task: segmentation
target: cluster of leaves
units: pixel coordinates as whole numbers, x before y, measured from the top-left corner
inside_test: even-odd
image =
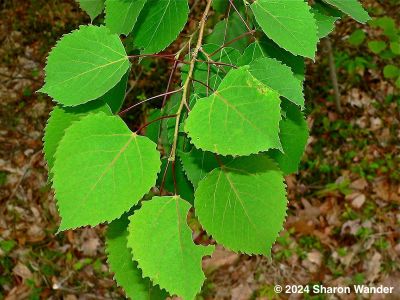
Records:
[[[400,68],[398,67],[400,62],[400,29],[398,28],[394,19],[387,16],[377,18],[370,21],[369,25],[378,29],[381,35],[372,39],[368,38],[366,33],[360,29],[355,30],[349,37],[348,42],[352,45],[359,47],[363,44],[367,45],[369,51],[374,54],[379,56],[385,63],[383,70],[384,77],[390,80],[393,80],[396,86],[400,89]]]
[[[335,21],[345,13],[364,23],[370,18],[357,0],[325,0],[310,6],[302,0],[279,1],[261,0],[252,2],[240,1],[208,0],[197,28],[176,54],[159,54],[176,39],[186,24],[190,9],[187,1],[125,0],[79,0],[80,5],[94,19],[105,10],[105,24],[83,26],[62,38],[48,56],[45,85],[40,91],[52,97],[57,104],[52,112],[45,131],[44,150],[60,214],[62,219],[59,231],[108,222],[107,248],[109,263],[117,281],[132,299],[163,299],[169,294],[192,300],[199,291],[205,278],[201,268],[202,257],[211,254],[214,247],[194,244],[187,220],[191,208],[207,233],[228,249],[243,253],[268,255],[285,219],[287,205],[284,176],[296,171],[308,137],[308,129],[302,110],[304,106],[303,84],[305,58],[315,58],[318,41],[333,30]],[[149,112],[148,121],[136,132],[132,132],[120,117],[138,104],[121,111],[132,61],[154,56],[174,60],[171,78],[181,62],[182,87],[170,93],[171,80],[163,97],[167,104]],[[207,16],[213,13],[221,19],[205,37]],[[135,55],[128,55],[127,49],[133,49]],[[145,129],[146,136],[138,135]],[[121,40],[120,34],[128,37]]]

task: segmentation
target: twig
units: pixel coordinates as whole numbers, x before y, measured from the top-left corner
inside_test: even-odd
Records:
[[[188,75],[184,83],[183,88],[183,92],[180,105],[177,111],[176,116],[176,120],[174,132],[174,137],[169,158],[167,159],[172,162],[172,167],[174,183],[175,192],[177,192],[175,168],[175,164],[177,144],[179,133],[180,116],[181,116],[183,108],[187,106],[188,112],[190,109],[187,100],[188,96],[190,92],[190,82],[191,82],[197,57],[202,46],[203,39],[205,26],[208,14],[210,10],[211,6],[213,0],[207,0],[207,4],[200,21],[199,28],[199,33],[195,49],[191,58]]]
[[[168,94],[172,81],[173,77],[176,71],[178,65],[178,61],[174,61],[173,67],[171,72],[169,78],[167,86],[163,100],[161,108],[163,108],[166,102],[168,96],[167,92]]]
[[[33,154],[28,164],[25,168],[21,177],[20,177],[8,199],[10,200],[14,197],[18,190],[18,189],[26,175],[32,166],[37,156],[43,152],[41,150]]]
[[[176,114],[177,115],[174,133],[174,138],[169,158],[170,161],[175,161],[176,153],[177,142],[179,133],[179,127],[180,117],[184,106],[187,105],[187,97],[189,89],[190,82],[192,78],[197,57],[202,46],[203,39],[205,26],[208,14],[211,8],[212,0],[207,0],[207,5],[200,21],[199,28],[199,33],[198,38],[195,49],[194,49],[189,68],[188,75],[184,83],[183,88],[183,92],[181,102]]]
[[[325,41],[326,48],[327,54],[328,52],[329,64],[330,76],[333,87],[335,102],[337,110],[340,113],[344,112],[343,111],[341,104],[341,100],[339,87],[338,82],[334,56],[333,54],[332,45],[330,40],[327,36],[324,41]]]

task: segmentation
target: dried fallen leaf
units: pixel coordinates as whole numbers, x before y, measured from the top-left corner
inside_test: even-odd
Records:
[[[19,277],[24,281],[32,278],[32,273],[27,266],[23,264],[20,262],[18,262],[16,266],[13,269],[13,274]]]
[[[367,264],[366,269],[367,267],[366,278],[367,282],[372,282],[377,278],[380,271],[382,260],[382,255],[379,253],[377,252],[376,251],[370,260],[367,260]]]

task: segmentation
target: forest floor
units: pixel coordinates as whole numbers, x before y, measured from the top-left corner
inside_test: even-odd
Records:
[[[339,113],[334,105],[326,55],[322,46],[316,63],[308,66],[306,95],[308,120],[311,134],[299,174],[288,177],[289,211],[285,227],[273,249],[272,259],[234,254],[219,248],[212,258],[205,259],[204,266],[208,278],[199,299],[360,299],[353,295],[332,296],[278,295],[273,291],[274,284],[341,286],[360,284],[395,286],[392,296],[365,295],[365,299],[400,299],[400,142],[400,97],[392,79],[384,79],[382,70],[385,63],[381,56],[370,52],[366,45],[369,39],[379,38],[380,30],[367,25],[361,26],[346,20],[331,37],[337,64],[343,112]],[[104,251],[104,226],[69,231],[56,235],[59,218],[51,189],[47,181],[47,171],[41,150],[43,129],[53,104],[49,98],[35,92],[43,83],[43,69],[47,53],[61,35],[89,21],[72,0],[32,0],[28,1],[4,0],[0,5],[0,299],[14,300],[33,299],[123,299],[123,292],[116,287],[108,268]],[[157,64],[138,71],[140,76],[130,80],[131,86],[135,85],[132,97],[141,97],[154,90],[158,80],[165,85],[165,65]],[[370,0],[375,16],[399,16],[398,8],[385,4],[384,8]],[[358,28],[365,32],[368,40],[356,46],[348,42],[349,35]]]

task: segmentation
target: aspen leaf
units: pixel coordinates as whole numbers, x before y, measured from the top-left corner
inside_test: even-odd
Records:
[[[186,299],[194,299],[195,295],[199,293],[205,278],[201,268],[201,261],[203,256],[209,255],[213,252],[214,246],[203,246],[195,245],[192,239],[192,233],[187,223],[187,215],[191,205],[177,196],[173,197],[154,197],[149,201],[144,202],[142,207],[130,217],[128,245],[132,250],[133,255],[145,277],[149,277],[153,283],[158,284],[172,295],[178,295]]]
[[[110,269],[114,274],[114,278],[119,286],[123,287],[126,295],[132,299],[139,300],[159,300],[166,299],[167,295],[165,291],[161,290],[158,286],[154,286],[148,278],[143,278],[142,273],[133,259],[131,252],[127,245],[128,231],[127,229],[129,222],[128,218],[124,215],[119,219],[115,220],[109,224],[106,237],[106,245],[107,261],[110,267]]]
[[[93,20],[99,15],[100,15],[104,8],[104,0],[77,0],[82,10],[86,11],[89,16],[90,16],[91,20]]]
[[[134,205],[155,185],[161,162],[159,153],[156,149],[156,145],[146,137],[139,136],[132,132],[118,116],[108,116],[102,113],[88,115],[68,128],[57,149],[55,156],[53,186],[55,190],[57,203],[62,220],[59,230],[64,230],[89,225],[94,226],[103,222],[109,222],[119,217]]]
[[[283,182],[283,176],[274,163],[265,155],[252,155],[252,156],[237,158],[225,166],[214,170],[200,182],[195,193],[195,210],[200,222],[205,229],[217,242],[234,251],[250,254],[259,254],[270,255],[271,248],[283,226],[286,214],[286,208],[287,204],[285,186]]]
[[[314,59],[318,41],[317,32],[317,25],[309,6],[304,0],[259,0],[252,3],[251,8],[257,21],[266,35],[279,45],[279,46],[296,55],[300,55]]]
[[[111,116],[111,111],[109,107],[101,101],[92,101],[92,102],[78,106],[74,107],[69,107],[55,106],[52,111],[49,119],[45,129],[44,139],[44,155],[47,162],[49,171],[51,171],[53,167],[54,163],[54,156],[59,143],[64,135],[66,129],[74,122],[91,113],[103,112]]]
[[[371,19],[368,14],[363,8],[363,7],[359,1],[355,0],[322,0],[325,2],[337,8],[343,12],[347,14],[353,18],[357,21],[361,23],[365,23],[369,20]]]
[[[140,14],[133,31],[133,41],[136,46],[142,49],[142,52],[146,54],[157,53],[163,50],[175,40],[187,22],[189,12],[189,8],[187,0],[174,1],[170,0],[163,1],[157,0],[148,0]]]
[[[45,69],[45,84],[40,91],[47,94],[53,98],[59,103],[66,106],[75,106],[98,98],[114,87],[126,73],[130,66],[129,61],[122,43],[117,35],[111,34],[107,28],[103,26],[99,27],[90,25],[88,26],[83,26],[69,34],[63,36],[62,38],[52,50],[49,55]]]
[[[135,24],[140,13],[146,2],[146,0],[106,0],[105,5],[106,16],[105,21],[106,25],[110,30],[113,33],[128,35],[132,30]]]
[[[295,77],[292,71],[289,67],[274,59],[268,58],[262,58],[254,61],[250,64],[250,73],[262,83],[278,92],[282,96],[288,99],[303,108],[304,106],[304,102],[303,85],[302,81]]]
[[[248,67],[242,67],[228,73],[219,86],[218,90],[208,97],[197,100],[196,104],[189,114],[185,126],[185,130],[194,145],[200,149],[224,155],[247,155],[267,150],[271,148],[282,149],[279,139],[280,103],[279,95],[251,75]]]
[[[308,126],[303,114],[297,106],[287,101],[283,101],[282,104],[283,110],[285,115],[280,124],[280,137],[283,149],[283,153],[274,149],[268,152],[269,156],[277,162],[281,170],[287,175],[298,171],[298,166],[302,158],[309,134],[308,133]]]
[[[248,46],[238,61],[238,65],[241,66],[247,65],[251,63],[255,60],[259,58],[267,57],[275,59],[290,67],[292,71],[299,80],[304,81],[305,75],[305,67],[304,58],[292,54],[283,49],[278,47],[273,41],[264,38],[261,40],[255,41]]]

